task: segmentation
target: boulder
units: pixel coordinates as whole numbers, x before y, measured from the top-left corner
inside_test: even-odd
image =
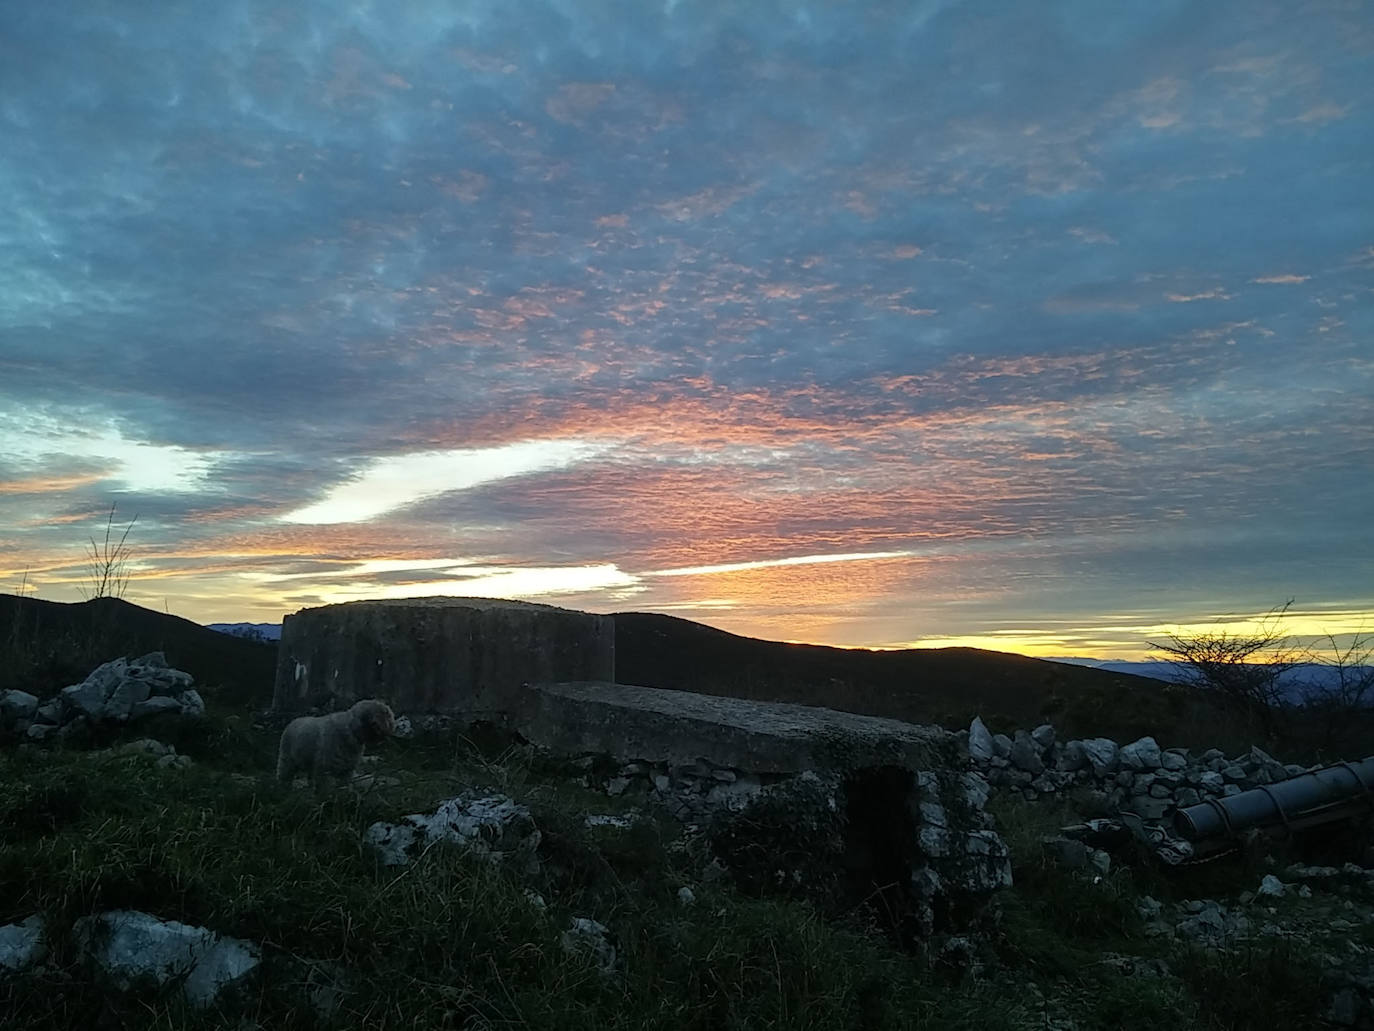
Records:
[[[1153,737],[1146,736],[1121,748],[1119,755],[1121,766],[1134,771],[1152,771],[1160,768],[1162,753],[1160,747]]]
[[[1042,724],[1031,731],[1031,736],[1035,743],[1042,753],[1047,753],[1056,744],[1056,733],[1054,727],[1049,724]]]
[[[441,803],[433,814],[413,814],[405,817],[401,824],[373,823],[365,833],[364,840],[379,852],[382,863],[389,866],[407,865],[432,844],[441,842],[456,845],[494,860],[514,860],[529,870],[537,867],[537,851],[541,837],[528,810],[505,795],[460,796]]]
[[[1031,735],[1022,730],[1018,730],[1013,741],[1009,758],[1014,767],[1029,774],[1033,777],[1042,773],[1045,767],[1042,759],[1041,752]]]
[[[139,911],[115,911],[76,920],[72,934],[82,953],[124,991],[146,978],[159,986],[179,978],[181,992],[190,1005],[200,1009],[211,1005],[225,988],[246,978],[260,963],[258,948],[249,942],[223,937],[205,929],[161,919]]]
[[[1115,742],[1106,738],[1085,739],[1081,743],[1085,757],[1095,776],[1102,777],[1117,770],[1119,762],[1119,749]]]
[[[0,926],[0,969],[15,972],[24,970],[40,962],[46,957],[47,949],[44,923],[41,917],[35,914],[18,923]]]
[[[39,701],[37,697],[23,690],[12,689],[0,693],[0,724],[11,724],[21,720],[32,720],[35,716],[39,706]]]
[[[105,719],[118,722],[128,721],[135,707],[149,698],[151,693],[150,685],[146,681],[131,675],[121,679],[105,700],[103,715]]]
[[[130,719],[137,720],[156,713],[169,712],[180,713],[183,708],[182,704],[178,699],[165,695],[151,696],[145,700],[134,705],[130,715]]]
[[[985,763],[991,760],[995,754],[993,738],[991,733],[979,717],[975,717],[970,727],[967,745],[970,757],[975,763]]]
[[[1057,769],[1066,772],[1076,772],[1086,767],[1090,764],[1082,741],[1072,740],[1064,745],[1056,764]]]

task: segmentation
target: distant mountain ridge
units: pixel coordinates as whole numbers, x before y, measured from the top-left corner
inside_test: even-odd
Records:
[[[1302,663],[1280,675],[1278,683],[1286,702],[1300,702],[1313,693],[1336,687],[1341,671],[1328,663]],[[1167,682],[1182,683],[1182,675],[1174,663],[1160,660],[1133,661],[1088,659],[1072,657],[1055,657],[1052,661],[1097,669],[1149,677]],[[1347,676],[1374,675],[1374,667],[1356,666],[1346,669]]]
[[[230,635],[251,640],[274,642],[280,640],[281,632],[281,623],[259,623],[239,622],[237,623],[213,623],[204,625],[209,629]]]

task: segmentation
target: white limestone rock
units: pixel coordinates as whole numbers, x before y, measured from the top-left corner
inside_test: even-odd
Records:
[[[975,717],[969,729],[968,746],[970,758],[977,763],[985,763],[990,761],[995,754],[995,749],[992,735],[980,717]]]
[[[1120,750],[1115,742],[1106,738],[1084,739],[1081,744],[1085,758],[1094,775],[1100,778],[1118,770],[1120,759]]]
[[[584,954],[590,955],[596,967],[605,975],[613,972],[616,964],[617,956],[615,948],[608,939],[609,929],[595,920],[582,917],[573,917],[569,929],[562,934],[560,940],[563,949],[571,955]]]
[[[46,957],[47,947],[44,923],[40,915],[35,914],[18,923],[0,926],[0,969],[18,973],[39,963]]]
[[[1154,771],[1161,767],[1162,751],[1153,737],[1146,736],[1121,748],[1119,755],[1122,767],[1135,771]]]
[[[537,866],[536,851],[542,837],[526,808],[504,795],[488,795],[477,797],[460,796],[441,803],[433,814],[411,814],[398,824],[380,822],[370,825],[363,839],[379,851],[384,866],[408,865],[433,843],[453,844],[494,860],[508,859],[521,862],[527,867]]]
[[[220,936],[211,931],[135,911],[114,911],[78,919],[73,926],[73,935],[82,953],[103,970],[122,991],[131,988],[137,980],[150,979],[159,986],[175,978],[183,978],[180,991],[193,1007],[202,1008],[211,1004],[226,987],[241,981],[256,969],[261,961],[257,947],[249,942]]]

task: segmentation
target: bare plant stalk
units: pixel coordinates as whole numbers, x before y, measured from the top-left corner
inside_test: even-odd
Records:
[[[112,503],[102,544],[92,537],[87,547],[88,584],[82,588],[83,595],[87,600],[105,597],[123,598],[129,579],[128,563],[132,548],[127,543],[127,538],[137,520],[137,515],[130,521],[117,541],[113,541],[113,522],[116,506]]]

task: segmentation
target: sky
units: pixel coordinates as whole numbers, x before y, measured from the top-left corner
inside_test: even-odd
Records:
[[[520,598],[599,612],[655,610],[770,639],[871,647],[965,644],[1036,654],[1137,658],[1164,630],[1259,614],[1291,598],[1295,632],[1346,634],[1374,627],[1374,11],[1363,1],[984,2],[301,1],[132,4],[0,4],[0,591],[74,602],[91,588],[85,549],[130,525],[127,600],[201,621],[264,621],[325,602],[441,594]]]

